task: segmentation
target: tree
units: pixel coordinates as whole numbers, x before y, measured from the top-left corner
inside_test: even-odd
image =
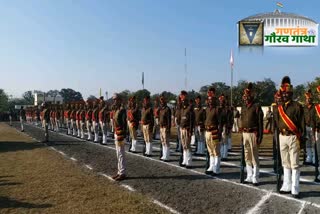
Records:
[[[293,99],[297,101],[304,102],[305,100],[305,99],[304,95],[307,89],[306,89],[305,85],[301,84],[296,86],[293,89]]]
[[[86,99],[91,101],[92,100],[96,100],[97,98],[93,95],[91,95]]]
[[[61,88],[60,94],[62,97],[65,103],[76,101],[80,101],[83,100],[82,94],[79,92],[74,91],[73,89],[67,88],[68,89],[63,88],[62,90]]]
[[[8,111],[9,107],[8,102],[9,99],[7,94],[5,93],[3,89],[0,89],[0,112]]]
[[[56,96],[60,94],[60,91],[58,90],[48,90],[50,91],[46,92],[46,96],[56,97]]]
[[[254,87],[254,89],[256,97],[255,97],[257,102],[261,105],[264,106],[269,106],[273,103],[274,99],[274,95],[276,92],[276,84],[270,78],[266,78],[262,81],[259,81],[255,82]]]
[[[31,90],[24,92],[22,96],[22,98],[23,98],[25,102],[23,103],[26,105],[33,105],[34,103],[34,98],[33,94]]]
[[[146,96],[150,96],[151,93],[146,89],[141,89],[143,90],[139,90],[131,94],[134,95],[136,98],[136,100],[138,104],[141,104],[143,100]]]

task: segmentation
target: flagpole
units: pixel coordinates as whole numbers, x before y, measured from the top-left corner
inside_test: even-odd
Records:
[[[184,68],[185,74],[185,90],[189,90],[187,88],[187,50],[185,47],[185,64]]]
[[[233,66],[231,66],[231,99],[230,103],[231,105],[229,106],[233,106]]]

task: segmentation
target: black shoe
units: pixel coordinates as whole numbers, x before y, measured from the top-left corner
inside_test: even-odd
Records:
[[[213,175],[214,174],[213,171],[205,171],[205,174],[209,175]]]
[[[186,165],[186,169],[192,169],[192,166],[190,166]]]
[[[290,194],[292,192],[290,191],[281,191],[280,189],[279,193],[282,194]]]
[[[21,132],[24,132],[24,130],[21,130]]]
[[[258,186],[260,184],[258,183],[252,183],[253,186]]]
[[[299,193],[297,194],[292,194],[292,197],[296,199],[299,199],[300,198],[300,194]]]
[[[186,165],[184,164],[180,164],[181,167],[186,167]]]
[[[320,183],[320,181],[317,177],[314,181],[315,182]]]

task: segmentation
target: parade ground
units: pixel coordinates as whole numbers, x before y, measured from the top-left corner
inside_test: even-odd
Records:
[[[216,177],[205,175],[205,156],[193,156],[193,165],[192,169],[181,168],[178,163],[180,153],[175,152],[176,143],[172,138],[171,149],[171,162],[163,162],[159,160],[160,149],[158,140],[154,141],[153,157],[146,157],[142,155],[143,142],[141,138],[138,143],[138,153],[134,154],[126,151],[128,175],[128,179],[120,182],[115,182],[110,178],[117,172],[117,162],[113,139],[109,137],[107,145],[96,144],[67,135],[63,128],[59,133],[50,131],[49,144],[43,144],[44,134],[42,128],[32,125],[26,125],[24,134],[19,131],[19,123],[14,123],[12,128],[5,123],[0,123],[0,213],[165,213],[300,213],[320,213],[320,185],[314,182],[314,166],[302,166],[301,170],[300,187],[301,199],[295,199],[288,195],[281,195],[276,192],[276,177],[273,171],[272,146],[271,141],[272,135],[265,135],[260,150],[260,186],[255,186],[239,183],[240,163],[240,134],[233,134],[233,148],[228,159],[221,164],[221,174]],[[128,143],[126,150],[130,149]]]

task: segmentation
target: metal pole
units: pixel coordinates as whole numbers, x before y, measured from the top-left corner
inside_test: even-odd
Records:
[[[185,74],[185,90],[187,90],[187,51],[185,47],[185,64],[184,68]]]
[[[233,67],[231,67],[231,98],[230,96],[231,101],[230,102],[231,106],[233,106]]]

